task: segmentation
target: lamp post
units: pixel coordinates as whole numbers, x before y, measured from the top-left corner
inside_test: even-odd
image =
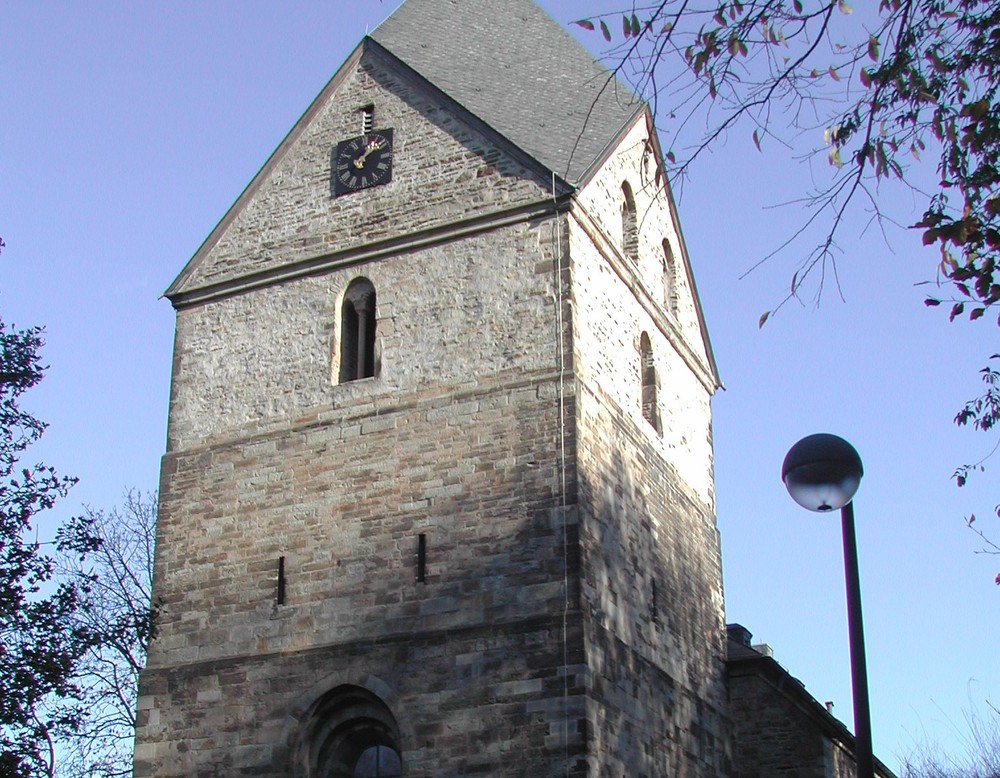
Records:
[[[855,726],[857,778],[874,778],[870,717],[859,575],[852,499],[859,486],[864,471],[860,457],[850,443],[834,435],[822,433],[807,436],[791,447],[782,464],[782,479],[792,499],[807,510],[823,512],[841,509],[852,679]]]

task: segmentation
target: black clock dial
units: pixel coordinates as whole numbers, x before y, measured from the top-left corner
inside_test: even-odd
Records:
[[[333,163],[334,191],[337,196],[386,183],[391,180],[393,147],[392,128],[369,133],[339,142],[335,151]]]

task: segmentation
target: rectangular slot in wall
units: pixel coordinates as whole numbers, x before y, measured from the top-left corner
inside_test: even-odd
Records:
[[[426,535],[422,533],[418,536],[417,561],[417,583],[426,583]]]

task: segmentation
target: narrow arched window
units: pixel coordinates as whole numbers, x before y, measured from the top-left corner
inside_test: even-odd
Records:
[[[642,416],[658,433],[660,429],[657,397],[657,378],[652,348],[647,333],[643,332],[640,339],[640,359]]]
[[[662,242],[663,258],[662,280],[663,286],[663,298],[664,306],[671,314],[676,316],[678,307],[677,275],[675,258],[669,241],[665,238]]]
[[[638,259],[638,227],[635,201],[631,188],[627,181],[622,183],[622,193],[623,197],[621,209],[622,217],[622,230],[623,236],[622,241],[623,251],[626,256],[634,262]]]
[[[369,279],[359,278],[351,282],[344,295],[341,314],[339,381],[342,383],[375,375],[376,296],[375,289]]]

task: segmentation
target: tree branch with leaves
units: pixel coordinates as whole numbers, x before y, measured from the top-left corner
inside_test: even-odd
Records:
[[[666,148],[666,176],[681,190],[697,158],[729,135],[744,129],[760,152],[778,147],[799,160],[825,159],[830,177],[811,186],[796,203],[805,209],[800,225],[757,265],[790,250],[798,257],[787,293],[759,318],[760,327],[789,300],[819,299],[829,278],[837,279],[838,238],[849,211],[862,210],[881,229],[894,220],[888,208],[898,186],[924,203],[922,216],[911,226],[938,255],[928,267],[927,282],[936,288],[924,301],[930,307],[948,304],[949,318],[985,319],[1000,304],[1000,280],[996,272],[1000,246],[1000,4],[986,0],[884,0],[856,15],[847,0],[728,0],[702,3],[691,0],[666,0],[657,4],[577,20],[575,25],[600,33],[609,45],[606,55],[616,74],[649,101]],[[956,422],[988,433],[1000,418],[991,368],[984,368],[987,390],[958,413]],[[956,482],[961,486],[978,464],[956,470]]]

